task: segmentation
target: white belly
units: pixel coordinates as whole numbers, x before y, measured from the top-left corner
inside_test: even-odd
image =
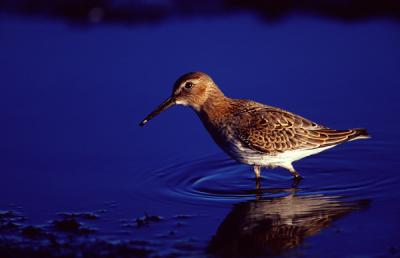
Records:
[[[266,154],[248,148],[239,143],[235,142],[235,143],[232,142],[229,150],[224,150],[232,157],[240,162],[250,165],[256,165],[268,167],[274,167],[278,166],[285,167],[293,162],[314,154],[316,154],[330,148],[334,147],[335,145],[319,148],[313,149],[299,149],[287,151],[273,155]]]

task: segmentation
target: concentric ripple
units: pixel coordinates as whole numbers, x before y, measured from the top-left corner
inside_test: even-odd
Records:
[[[171,163],[168,166],[144,173],[140,181],[143,187],[148,186],[152,189],[151,195],[143,193],[144,197],[167,201],[177,201],[196,205],[207,203],[207,205],[232,203],[259,198],[272,198],[281,196],[296,188],[297,194],[318,194],[342,196],[356,196],[360,198],[376,198],[383,194],[382,189],[390,184],[394,184],[395,177],[390,177],[389,167],[376,166],[373,160],[376,156],[379,149],[372,145],[366,148],[362,146],[348,146],[339,150],[333,150],[318,156],[311,157],[295,164],[298,170],[305,178],[297,186],[292,179],[290,173],[282,169],[263,169],[261,185],[257,190],[253,171],[250,166],[242,165],[229,159],[223,154],[203,156],[193,160],[186,160],[182,159]]]

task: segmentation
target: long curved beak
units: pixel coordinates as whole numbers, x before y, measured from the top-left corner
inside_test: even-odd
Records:
[[[143,126],[153,118],[165,110],[172,106],[176,104],[175,102],[175,98],[173,97],[171,97],[166,100],[160,105],[144,119],[139,123],[139,126]]]

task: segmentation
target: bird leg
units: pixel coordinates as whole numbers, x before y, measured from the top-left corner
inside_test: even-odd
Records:
[[[256,176],[256,200],[260,200],[262,196],[261,185],[261,175],[260,177],[261,171],[261,166],[255,165],[254,166],[254,172]]]
[[[287,164],[289,165],[285,166],[286,170],[287,168],[293,176],[293,179],[298,180],[302,179],[302,176],[296,171],[292,165],[293,164]]]
[[[295,177],[293,178],[292,187],[291,185],[292,189],[296,189],[300,183],[302,178],[301,176],[297,178]]]
[[[258,165],[254,165],[253,170],[254,168],[254,172],[256,176],[256,179],[257,181],[260,180],[261,168],[262,167]]]
[[[261,200],[262,198],[263,193],[261,187],[261,181],[260,179],[256,179],[256,188],[255,190],[256,200]]]

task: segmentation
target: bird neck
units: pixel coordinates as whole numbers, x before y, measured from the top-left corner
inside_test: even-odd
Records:
[[[217,88],[215,88],[212,93],[211,92],[205,102],[201,106],[201,107],[197,112],[203,122],[217,123],[226,117],[230,111],[231,107],[231,99],[223,94],[222,91]]]

